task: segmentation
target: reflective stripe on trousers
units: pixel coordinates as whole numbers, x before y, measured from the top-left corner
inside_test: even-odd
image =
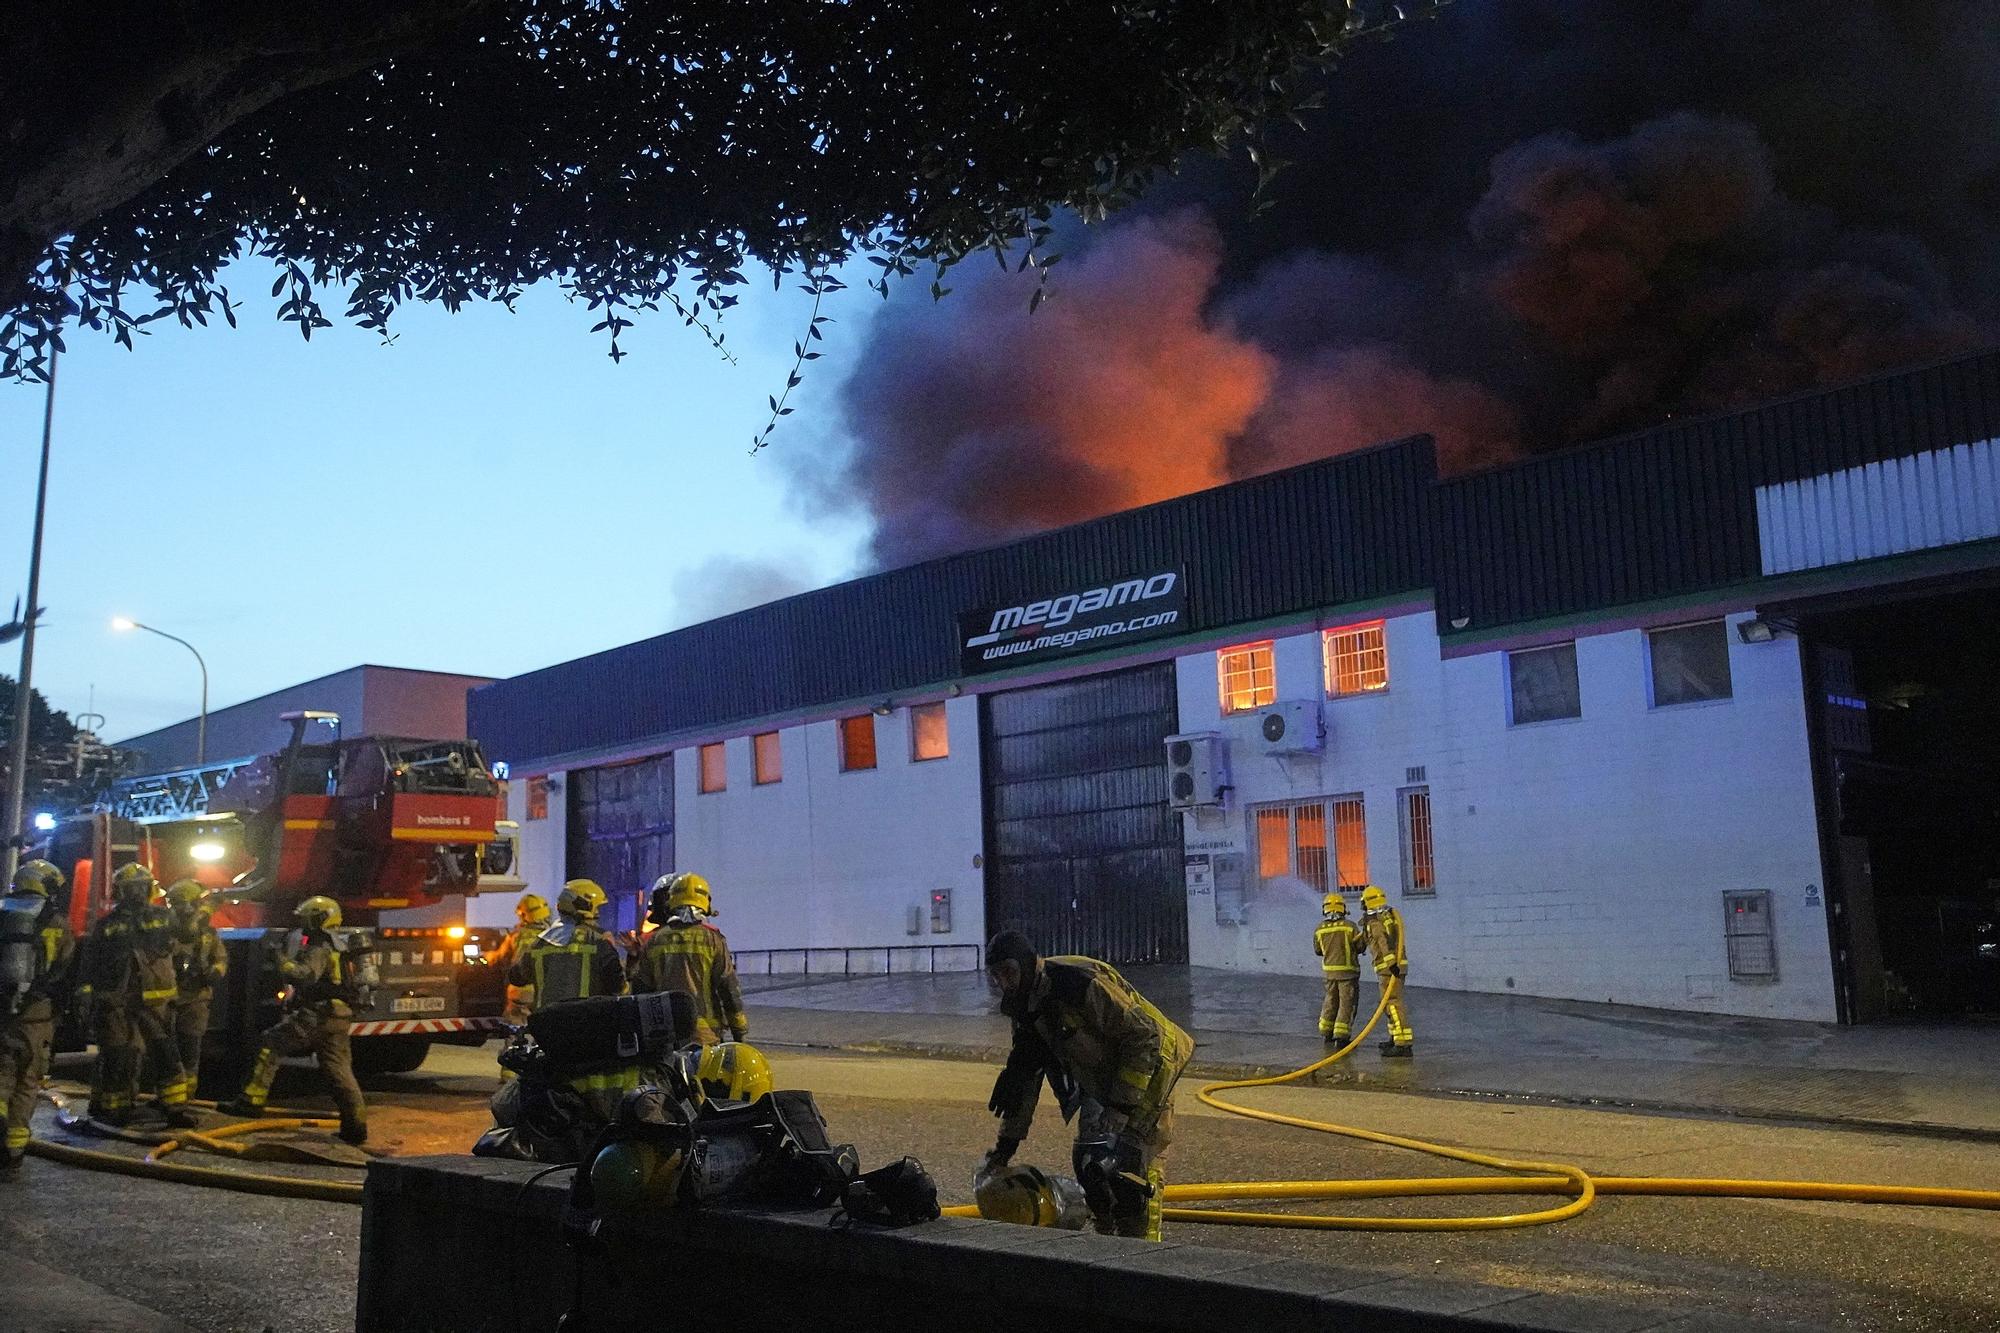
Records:
[[[1413,1045],[1413,1032],[1408,1021],[1405,1003],[1403,999],[1404,979],[1388,972],[1378,973],[1378,978],[1386,998],[1386,1012],[1391,1040],[1398,1045]]]

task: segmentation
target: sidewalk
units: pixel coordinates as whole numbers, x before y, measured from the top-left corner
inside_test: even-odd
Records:
[[[1415,988],[1408,998],[1419,1054],[1411,1061],[1383,1061],[1372,1050],[1377,1038],[1319,1078],[1328,1085],[1451,1096],[1483,1096],[1717,1116],[1760,1118],[2000,1141],[2000,1025],[1902,1025],[1853,1028]],[[754,1040],[762,1043],[998,1062],[1008,1045],[1007,1023],[993,1012],[981,973],[863,977],[745,976]],[[1194,1075],[1226,1077],[1290,1070],[1326,1053],[1315,1031],[1321,986],[1318,978],[1273,976],[1179,966],[1143,966],[1123,969],[1135,985],[1198,1038]],[[1375,991],[1364,981],[1362,1010],[1372,1011]]]

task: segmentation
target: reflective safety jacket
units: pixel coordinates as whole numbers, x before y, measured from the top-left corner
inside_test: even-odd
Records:
[[[77,944],[62,913],[48,907],[48,901],[38,895],[20,894],[6,897],[7,925],[18,928],[22,943],[28,945],[26,991],[12,990],[0,996],[0,1025],[12,1018],[25,1022],[52,1020],[72,977]]]
[[[179,992],[174,963],[173,918],[167,909],[150,905],[142,907],[116,907],[95,926],[88,944],[89,988],[97,1004],[119,1002],[163,1006],[174,1000]]]
[[[275,964],[278,975],[293,987],[290,1009],[318,1009],[323,1016],[352,1017],[351,1002],[355,997],[348,958],[325,933],[313,932],[304,937],[304,946],[296,956],[281,956]]]
[[[197,997],[208,992],[227,975],[226,952],[208,916],[204,913],[197,916],[189,927],[182,928],[177,919],[173,943],[179,996]]]
[[[1003,1110],[1000,1137],[1024,1140],[1030,1131],[1045,1074],[1071,1082],[1079,1093],[1127,1116],[1129,1133],[1163,1148],[1171,1136],[1171,1092],[1196,1047],[1193,1039],[1144,998],[1111,965],[1087,957],[1063,956],[1042,959],[1029,999],[1027,1020],[1015,1020],[1010,1068],[1035,1063],[1036,1071],[1013,1104]]]
[[[1387,907],[1364,915],[1367,945],[1375,972],[1379,975],[1407,969],[1404,926],[1399,914],[1393,907]]]
[[[1358,977],[1358,956],[1363,947],[1361,929],[1345,917],[1325,918],[1315,931],[1314,950],[1320,958],[1324,974],[1338,978]]]
[[[725,1027],[737,1041],[746,1038],[748,1026],[740,983],[723,933],[707,922],[676,918],[650,933],[631,969],[631,985],[636,993],[683,990],[695,996],[697,1037],[703,1045],[719,1042]]]
[[[534,986],[537,1008],[572,999],[624,994],[626,987],[623,961],[608,934],[589,924],[560,921],[538,936],[508,970],[507,980],[511,986]]]

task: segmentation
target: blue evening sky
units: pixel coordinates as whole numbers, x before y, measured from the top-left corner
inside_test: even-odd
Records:
[[[230,273],[240,328],[160,325],[129,354],[101,335],[77,331],[60,366],[35,683],[56,708],[103,713],[107,738],[118,739],[194,714],[199,676],[186,650],[149,634],[114,634],[108,621],[122,613],[193,641],[209,662],[212,708],[363,662],[504,676],[626,642],[731,608],[740,587],[828,583],[854,570],[867,534],[865,521],[812,516],[794,501],[778,451],[838,448],[833,393],[877,298],[860,283],[828,300],[828,344],[767,453],[747,453],[804,327],[810,298],[753,279],[723,324],[735,366],[670,314],[642,316],[614,366],[590,311],[547,288],[529,292],[517,309],[406,307],[393,345],[339,323],[307,342],[272,317],[269,268],[245,262]],[[0,382],[0,612],[25,588],[43,387]],[[0,649],[0,671],[15,672],[17,646]]]

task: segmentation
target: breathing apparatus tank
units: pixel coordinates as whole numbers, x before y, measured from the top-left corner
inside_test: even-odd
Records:
[[[51,910],[49,898],[29,893],[14,893],[0,900],[0,1011],[10,1016],[19,1011],[38,976],[41,953],[40,930],[44,918]]]

